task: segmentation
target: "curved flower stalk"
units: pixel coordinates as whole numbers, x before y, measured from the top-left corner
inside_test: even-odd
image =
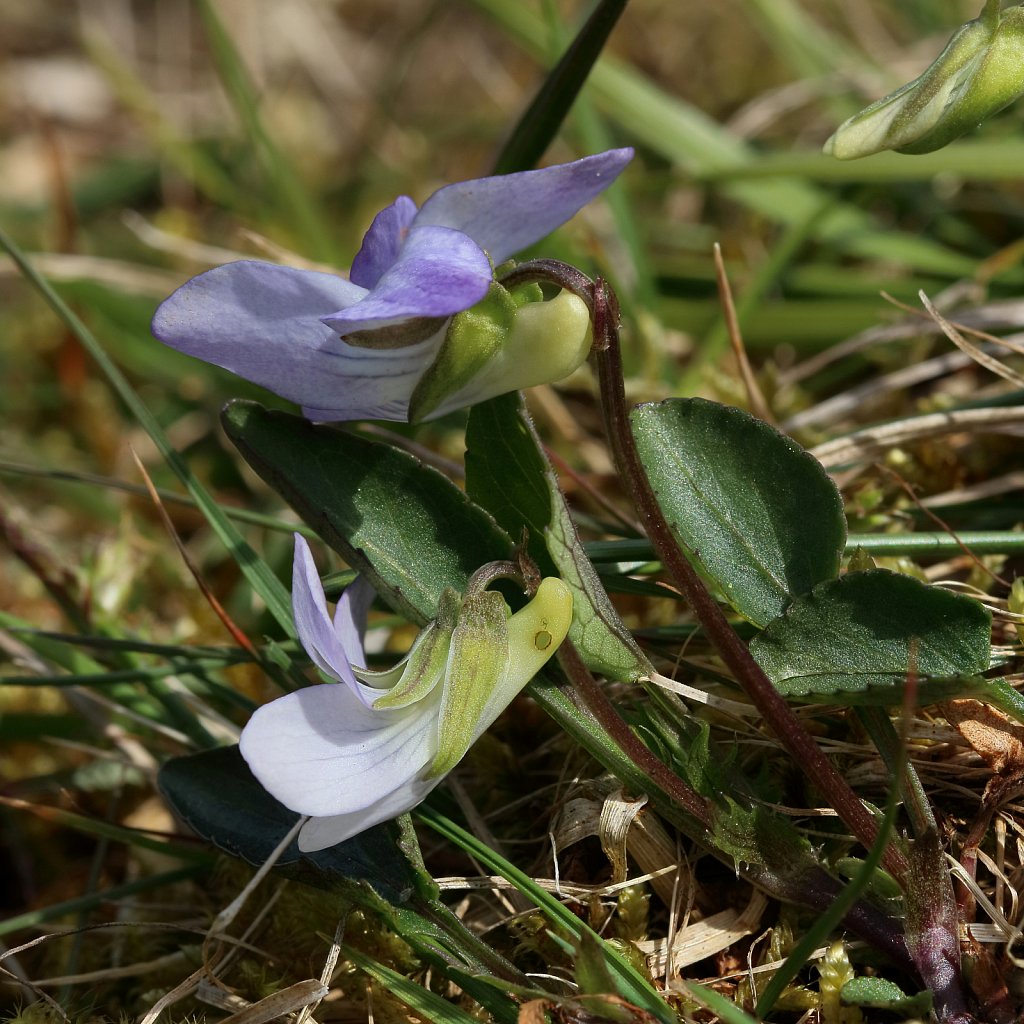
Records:
[[[225,368],[302,406],[306,417],[324,422],[369,418],[396,420],[431,418],[505,392],[557,379],[583,363],[590,346],[589,316],[581,299],[565,293],[544,303],[539,291],[506,293],[495,284],[493,268],[556,229],[612,183],[633,156],[632,149],[618,149],[543,169],[461,182],[439,189],[420,207],[403,195],[375,217],[353,262],[349,278],[255,261],[241,261],[216,268],[189,280],[160,306],[153,321],[153,335],[169,346]],[[429,368],[442,356],[445,368],[457,363],[463,376],[445,385],[439,372],[410,416],[410,401]],[[489,299],[484,334],[463,322],[458,353],[445,352],[461,316]]]
[[[938,58],[921,76],[855,115],[842,124],[824,145],[824,152],[840,159],[854,159],[890,149],[909,154],[927,153],[940,148],[974,128],[1024,93],[1024,4],[1000,11],[1001,0],[988,0],[981,16],[959,28]]]
[[[293,609],[299,638],[315,664],[336,683],[312,686],[284,696],[258,709],[241,734],[240,751],[259,782],[286,807],[312,817],[299,832],[299,848],[309,852],[329,847],[415,807],[439,783],[562,643],[571,621],[572,596],[558,578],[544,578],[531,602],[513,616],[499,593],[479,589],[461,597],[449,589],[443,594],[437,619],[422,631],[405,659],[387,673],[366,670],[361,637],[372,589],[360,579],[344,592],[332,620],[309,546],[296,534],[293,579]]]

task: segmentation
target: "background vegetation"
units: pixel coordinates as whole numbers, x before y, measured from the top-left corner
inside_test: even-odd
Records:
[[[624,181],[541,248],[613,281],[624,305],[630,398],[699,394],[748,408],[757,403],[735,367],[715,282],[712,246],[720,242],[759,389],[773,418],[837,473],[852,530],[890,536],[847,554],[983,595],[997,613],[995,643],[1011,679],[1018,650],[1011,587],[1021,546],[1009,533],[1021,522],[1020,378],[1013,351],[993,350],[999,373],[956,350],[920,308],[919,289],[958,322],[1011,338],[1024,329],[1022,108],[1011,108],[976,135],[922,158],[885,154],[845,165],[819,155],[820,143],[852,112],[920,72],[975,5],[927,0],[726,0],[715,5],[633,0],[545,163],[628,143],[639,152]],[[190,275],[242,255],[327,267],[347,267],[373,214],[402,191],[421,201],[441,184],[485,173],[589,5],[497,0],[292,0],[0,2],[0,222],[98,337],[193,469],[281,578],[288,580],[292,515],[242,464],[218,431],[220,405],[255,388],[157,345],[147,330],[156,303]],[[208,922],[244,885],[250,870],[182,834],[153,785],[165,757],[233,739],[249,708],[276,691],[234,648],[145,491],[136,457],[165,496],[165,509],[199,577],[254,642],[277,634],[271,618],[92,359],[4,258],[0,265],[0,727],[0,940],[14,946],[54,928],[123,921],[151,923],[43,943],[2,963],[80,1015],[140,1015],[199,966]],[[720,991],[749,1002],[747,967],[778,961],[807,924],[680,843],[655,817],[629,847],[628,874],[649,880],[624,888],[607,820],[617,786],[524,699],[477,748],[438,803],[535,878],[551,880],[589,923],[651,955],[652,975],[695,1014],[677,978],[720,979]],[[964,709],[974,732],[932,707],[910,726],[911,753],[950,839],[977,843],[979,885],[1001,915],[1017,922],[1023,828],[1014,794],[1024,759],[1021,730]],[[320,971],[340,909],[312,890],[266,882],[278,909],[260,919],[224,982],[232,993],[194,992],[172,1012],[222,1017]],[[592,379],[583,371],[558,390],[538,389],[528,401],[591,541],[631,535],[630,514],[602,441]],[[425,840],[429,870],[449,882],[456,912],[532,971],[561,973],[566,959],[521,896],[469,879],[488,874],[453,846]],[[642,551],[626,556],[607,565],[618,607],[667,669],[706,689],[716,672],[679,603],[654,583]],[[814,708],[814,725],[861,795],[884,806],[889,777],[876,753],[844,716]],[[750,771],[772,779],[780,806],[808,808],[807,795],[767,734],[743,716],[716,721]],[[453,988],[430,974],[401,940],[359,912],[349,918],[346,942],[457,1004]],[[318,1020],[408,1014],[385,977],[371,981],[350,961]],[[899,417],[985,408],[957,425],[841,447],[852,432]],[[419,453],[448,467],[463,454],[458,415],[416,432]],[[811,969],[780,1005],[780,1013],[841,1019]],[[372,636],[378,651],[402,651],[412,632],[380,612]],[[679,937],[717,913],[727,944]],[[0,1005],[13,1016],[34,994],[5,984]],[[947,535],[923,554],[903,539],[913,532]],[[832,950],[819,975],[851,970],[845,954]],[[813,840],[822,832],[813,810],[794,817]],[[981,940],[1006,938],[982,913]],[[947,528],[972,535],[967,548],[948,538]]]

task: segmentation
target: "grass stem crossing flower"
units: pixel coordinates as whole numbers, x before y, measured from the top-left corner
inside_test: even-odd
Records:
[[[440,353],[454,319],[486,299],[494,286],[494,267],[548,235],[611,184],[633,156],[631,149],[618,149],[543,169],[467,181],[440,188],[419,207],[405,195],[376,215],[353,262],[349,278],[250,260],[219,266],[188,281],[159,306],[153,322],[154,336],[169,346],[225,368],[300,405],[308,418],[325,422],[369,418],[407,420],[413,391]],[[529,302],[504,325],[503,341],[523,351],[503,354],[504,365],[516,366],[514,374],[490,373],[482,365],[477,388],[470,379],[424,405],[423,419],[506,392],[564,377],[568,349],[570,371],[587,357],[590,321],[581,299],[563,294],[558,300]],[[551,307],[547,323],[537,323],[538,313]],[[545,345],[536,344],[537,329],[544,331]],[[516,329],[522,315],[532,322]]]

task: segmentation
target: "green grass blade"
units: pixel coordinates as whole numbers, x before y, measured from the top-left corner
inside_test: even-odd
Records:
[[[292,163],[285,157],[263,125],[254,88],[240,56],[209,0],[196,0],[206,29],[208,42],[222,83],[245,129],[256,155],[268,177],[271,193],[282,204],[282,212],[305,242],[316,259],[330,263],[336,261],[337,253],[326,227],[327,221],[299,177]]]
[[[760,152],[718,125],[711,117],[665,92],[640,73],[605,56],[592,69],[589,84],[599,105],[641,142],[693,175],[707,177],[756,164],[762,157]],[[960,255],[927,238],[879,228],[870,215],[849,204],[839,203],[817,225],[816,236],[851,254],[887,262],[902,261],[914,269],[958,277],[974,274],[975,261]],[[723,190],[732,198],[779,224],[804,223],[827,199],[823,191],[805,182],[788,179],[756,182],[736,181],[723,185]],[[526,5],[510,4],[502,0],[472,0],[534,55],[544,54],[545,31],[542,19]]]
[[[995,530],[991,531],[960,531],[954,536],[945,532],[895,533],[891,534],[849,533],[844,551],[848,555],[859,549],[873,556],[888,557],[901,556],[924,557],[944,557],[962,553],[965,547],[977,555],[992,554],[1016,555],[1024,552],[1024,533],[1012,530]],[[652,562],[655,557],[653,548],[648,540],[638,539],[587,542],[585,547],[588,557],[596,563],[617,562]]]
[[[343,945],[341,949],[346,959],[353,963],[408,1006],[420,1017],[438,1024],[479,1024],[479,1019],[394,970],[380,963],[376,960],[349,946]]]
[[[759,1024],[758,1019],[750,1016],[723,995],[708,987],[684,979],[680,982],[688,992],[700,1003],[725,1024]]]
[[[770,255],[743,290],[736,302],[736,313],[741,331],[755,313],[758,307],[794,262],[832,202],[830,199],[810,215],[805,221],[788,225],[781,238],[773,245]],[[678,388],[679,392],[687,394],[698,390],[702,379],[706,376],[708,363],[717,361],[729,343],[729,332],[724,316],[719,315],[713,328],[700,345]]]
[[[891,787],[884,817],[880,825],[876,839],[856,874],[831,905],[802,935],[782,965],[774,974],[757,1001],[756,1011],[758,1017],[764,1019],[786,987],[797,975],[813,952],[839,924],[847,912],[866,890],[881,862],[882,857],[892,835],[901,800],[901,770],[894,775],[896,783]]]
[[[873,65],[839,36],[820,25],[802,8],[791,0],[745,0],[745,6],[762,28],[766,40],[773,53],[780,54],[799,78],[815,78],[834,74],[837,67],[848,69],[870,69]],[[863,105],[855,99],[844,101],[841,107],[851,114]]]
[[[70,915],[92,910],[103,904],[133,896],[139,893],[173,885],[180,881],[193,878],[204,869],[199,865],[190,865],[178,869],[54,904],[47,907],[25,913],[0,922],[0,937],[23,929],[36,928],[46,923]]]
[[[982,138],[961,140],[943,149],[909,158],[904,154],[885,152],[854,161],[840,161],[824,155],[818,150],[803,149],[760,153],[757,160],[730,167],[705,169],[696,175],[703,180],[728,181],[751,181],[770,178],[801,178],[808,181],[833,184],[876,183],[893,185],[910,182],[933,182],[937,176],[945,174],[977,181],[1018,181],[1024,161],[1024,142],[1013,135],[1003,138]]]
[[[32,804],[25,800],[5,801],[9,807],[35,814],[53,824],[72,829],[83,834],[122,843],[200,865],[212,866],[216,856],[206,848],[152,837],[138,830],[117,825],[55,807]]]
[[[577,940],[585,933],[589,934],[603,951],[606,964],[621,987],[620,995],[666,1024],[674,1024],[675,1016],[648,981],[597,934],[549,893],[539,886],[526,874],[496,853],[491,848],[442,814],[426,805],[421,805],[414,813],[434,830],[477,859],[489,869],[503,876],[525,895],[556,924]]]
[[[100,487],[148,498],[150,493],[148,487],[104,475],[28,465],[0,458],[0,472],[12,475],[33,477],[65,483]],[[272,515],[234,506],[223,506],[222,510],[225,516],[232,521],[260,527],[268,530],[293,534],[297,532],[309,539],[317,539],[315,531],[301,523],[291,522]],[[194,508],[198,506],[194,497],[156,487],[157,494],[163,504],[173,504]]]
[[[660,379],[663,375],[664,353],[660,351],[655,339],[660,339],[660,332],[652,323],[657,296],[654,274],[646,245],[643,241],[626,182],[619,180],[604,195],[615,223],[617,237],[626,250],[634,279],[628,288],[624,288],[626,275],[616,274],[614,266],[604,271],[617,279],[620,300],[630,317],[640,328],[638,339],[646,369],[651,378]],[[618,145],[585,90],[576,98],[572,120],[583,151],[589,153],[603,152]],[[564,33],[554,4],[548,3],[551,34],[560,47],[564,42]]]
[[[157,153],[180,174],[209,199],[227,209],[237,209],[244,205],[245,195],[232,180],[229,174],[203,152],[201,148],[181,136],[164,113],[164,108],[145,82],[133,70],[109,41],[94,32],[86,31],[83,37],[86,51],[101,72],[124,107],[133,114],[138,124],[147,135]]]

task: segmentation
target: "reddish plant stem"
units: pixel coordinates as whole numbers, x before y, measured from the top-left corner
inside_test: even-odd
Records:
[[[566,639],[559,648],[558,659],[563,669],[588,709],[611,738],[658,787],[706,829],[712,829],[713,819],[707,800],[689,786],[654,754],[633,732],[595,680],[573,644]]]
[[[724,661],[779,740],[865,848],[870,849],[878,833],[877,822],[796,717],[746,647],[683,552],[662,513],[637,452],[628,417],[618,335],[619,312],[615,297],[603,280],[596,281],[593,292],[594,351],[599,374],[604,421],[615,464],[623,478],[657,554]],[[883,856],[884,867],[904,885],[910,867],[901,849],[890,843]]]

